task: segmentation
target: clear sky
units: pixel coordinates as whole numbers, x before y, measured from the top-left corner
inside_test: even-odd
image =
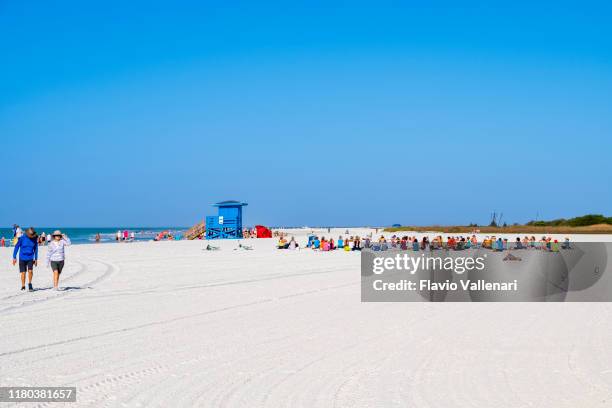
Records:
[[[232,198],[247,201],[246,224],[293,225],[457,224],[486,223],[492,211],[502,212],[509,223],[595,213],[612,214],[612,12],[611,2],[453,2],[277,2],[90,2],[0,1],[0,223],[42,226],[189,225],[216,211],[209,204]]]

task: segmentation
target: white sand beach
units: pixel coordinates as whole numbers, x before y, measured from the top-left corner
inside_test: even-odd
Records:
[[[9,266],[13,248],[0,248],[0,386],[77,386],[78,402],[67,406],[112,407],[544,407],[562,408],[612,406],[612,303],[360,303],[360,257],[358,253],[275,250],[276,239],[244,240],[254,251],[236,250],[238,241],[214,241],[220,251],[204,251],[207,241],[154,242],[71,246],[60,285],[67,289],[57,292],[51,290],[51,271],[43,265],[35,269],[34,293],[20,293],[17,268]],[[612,240],[612,236],[572,236],[572,240]],[[307,230],[294,231],[303,246]],[[333,238],[344,233],[344,228],[331,231]],[[349,233],[363,235],[368,231],[351,229]]]

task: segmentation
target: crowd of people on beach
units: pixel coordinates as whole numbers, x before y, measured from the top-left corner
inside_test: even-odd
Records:
[[[176,239],[176,237],[170,232],[166,230],[159,233],[154,237],[154,241],[160,241],[167,240],[172,241]]]
[[[501,252],[507,250],[535,249],[553,252],[557,252],[561,249],[570,249],[570,239],[566,237],[563,243],[559,243],[559,241],[545,236],[538,240],[533,236],[517,237],[512,244],[507,238],[492,236],[487,236],[480,242],[475,234],[470,237],[458,236],[447,236],[445,240],[443,236],[439,235],[430,240],[426,235],[419,240],[416,236],[406,236],[400,237],[395,235],[388,239],[382,236],[374,243],[367,242],[364,247],[376,250],[386,250],[392,248],[396,248],[402,250],[435,250],[439,249],[454,250],[464,250],[472,248],[483,248]]]
[[[336,241],[332,238],[319,237],[315,235],[309,235],[305,248],[313,250],[328,251],[341,250],[349,252],[350,251],[360,251],[364,242],[370,238],[366,238],[363,240],[358,236],[351,236],[345,237],[341,235]],[[288,249],[292,250],[300,248],[294,237],[287,240],[284,233],[278,234],[279,238],[277,245],[277,249]]]
[[[118,230],[115,235],[115,240],[118,242],[130,242],[135,241],[135,234],[133,231],[123,230],[124,231]]]
[[[338,250],[342,250],[347,252],[352,251],[360,251],[368,238],[367,237],[363,240],[358,236],[351,236],[347,237],[339,236],[336,241],[332,238],[327,239],[323,235],[320,240],[318,236],[310,236],[308,242],[307,247],[313,250],[329,251]]]
[[[446,236],[438,235],[432,238],[425,236],[419,239],[415,236],[404,236],[400,237],[395,235],[389,238],[382,235],[377,239],[373,239],[372,234],[369,234],[363,238],[356,236],[343,237],[341,234],[337,239],[321,237],[314,235],[309,235],[305,248],[320,251],[332,251],[336,250],[353,251],[359,251],[363,249],[371,249],[375,251],[383,251],[391,249],[420,251],[441,249],[450,250],[464,250],[472,248],[482,248],[500,252],[507,250],[533,249],[553,252],[557,252],[561,249],[570,249],[570,241],[568,237],[561,243],[553,238],[544,236],[539,240],[534,236],[517,237],[512,243],[506,238],[491,236],[487,236],[480,242],[476,235],[468,236]],[[280,233],[276,248],[293,250],[301,248],[293,236],[288,240],[285,235]]]

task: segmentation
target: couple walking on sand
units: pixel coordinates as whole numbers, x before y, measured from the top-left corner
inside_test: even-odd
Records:
[[[17,265],[17,256],[19,252],[19,270],[21,277],[21,290],[25,292],[26,272],[28,275],[28,290],[33,291],[32,281],[33,277],[33,268],[37,266],[38,262],[38,236],[35,230],[31,227],[26,230],[25,235],[20,236],[15,246],[13,254],[13,265]],[[65,247],[71,244],[70,239],[60,231],[56,230],[51,235],[51,241],[49,242],[46,260],[48,266],[50,266],[53,272],[53,286],[54,290],[59,290],[59,278],[64,266],[65,258]]]

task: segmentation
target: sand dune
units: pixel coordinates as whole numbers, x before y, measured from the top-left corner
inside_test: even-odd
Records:
[[[459,303],[360,303],[359,254],[341,252],[275,251],[274,240],[250,240],[253,251],[236,250],[236,241],[218,242],[222,250],[207,252],[203,241],[92,245],[72,246],[61,285],[68,289],[58,292],[50,291],[51,272],[43,266],[35,271],[36,293],[19,294],[18,272],[10,266],[11,250],[0,247],[0,386],[78,386],[78,403],[70,406],[113,407],[117,406],[142,407],[384,407],[571,407],[612,406],[612,308],[611,304]],[[333,237],[344,231],[334,230]]]

